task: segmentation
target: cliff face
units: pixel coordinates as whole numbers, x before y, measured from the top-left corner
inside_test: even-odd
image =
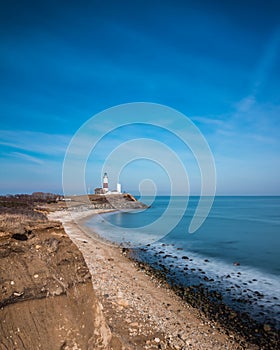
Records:
[[[115,349],[121,349],[121,344],[113,337],[103,317],[100,305],[93,290],[90,274],[81,253],[65,233],[61,225],[55,222],[45,221],[36,221],[32,224],[24,219],[19,226],[18,223],[0,228],[0,349],[44,349],[48,350],[63,349],[110,349],[113,341]],[[10,221],[5,221],[13,223],[12,215]]]

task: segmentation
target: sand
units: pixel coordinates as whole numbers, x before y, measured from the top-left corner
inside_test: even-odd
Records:
[[[91,273],[93,286],[101,304],[107,323],[113,332],[121,338],[127,349],[235,349],[258,349],[259,347],[247,343],[237,335],[224,330],[219,324],[209,321],[199,311],[181,300],[171,289],[168,284],[148,273],[135,262],[127,258],[120,247],[106,242],[100,238],[89,229],[84,226],[84,221],[91,216],[105,210],[81,210],[71,210],[57,211],[49,214],[49,219],[61,221],[66,232],[82,253]]]

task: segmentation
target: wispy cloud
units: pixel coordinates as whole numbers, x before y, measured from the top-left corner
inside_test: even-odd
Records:
[[[19,150],[32,152],[38,154],[53,156],[63,156],[66,150],[68,144],[70,140],[70,137],[66,135],[52,134],[30,131],[4,130],[0,130],[0,145],[11,148]]]
[[[223,120],[215,118],[209,117],[198,116],[194,116],[190,118],[193,119],[191,120],[201,123],[209,125],[218,126],[225,126],[226,124],[227,123]]]
[[[254,94],[257,94],[260,89],[262,88],[271,72],[273,65],[279,60],[280,34],[280,26],[278,25],[271,34],[270,38],[267,43],[265,52],[260,57],[259,63],[255,75],[254,80],[254,84],[253,88]]]
[[[37,157],[32,156],[24,153],[18,152],[11,152],[12,156],[14,156],[23,160],[26,161],[41,165],[45,164],[44,163],[42,160]]]
[[[255,105],[256,101],[256,97],[253,95],[249,95],[247,96],[236,103],[236,112],[234,113],[238,114],[241,113],[245,113],[251,110],[254,105]]]

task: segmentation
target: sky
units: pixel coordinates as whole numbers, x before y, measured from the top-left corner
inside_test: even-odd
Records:
[[[217,195],[280,195],[280,4],[277,0],[181,1],[24,1],[10,0],[0,4],[0,68],[1,72],[0,99],[1,124],[0,129],[0,194],[30,193],[34,191],[63,192],[63,164],[69,144],[80,128],[91,120],[89,129],[102,134],[102,139],[88,155],[84,173],[84,187],[90,191],[99,186],[103,171],[107,171],[112,190],[117,182],[121,182],[124,190],[137,195],[144,182],[146,192],[157,190],[157,194],[169,194],[172,187],[175,194],[184,194],[187,187],[193,195],[201,192],[200,166],[189,148],[168,129],[155,127],[151,116],[151,125],[137,124],[123,126],[107,132],[115,116],[105,113],[102,120],[103,128],[91,118],[109,108],[127,103],[144,102],[165,105],[181,113],[193,122],[208,143],[214,158],[216,170]],[[135,153],[135,160],[120,165],[106,160],[118,147],[123,147],[118,159],[126,152]],[[178,161],[162,164],[164,158],[172,157],[175,152],[186,171],[185,180],[172,172]],[[176,121],[170,113],[162,123],[173,123],[176,133]],[[130,148],[129,142],[140,138],[142,143]],[[158,144],[148,144],[152,140],[161,144],[162,150],[158,151]],[[152,146],[153,154],[147,158],[147,152]]]

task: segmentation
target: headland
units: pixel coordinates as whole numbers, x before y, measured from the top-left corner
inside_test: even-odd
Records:
[[[74,196],[67,201],[53,199],[38,201],[31,199],[29,204],[21,205],[16,198],[2,202],[1,221],[1,278],[2,292],[0,300],[1,304],[1,348],[36,349],[39,343],[41,349],[91,349],[235,349],[261,349],[270,348],[248,342],[233,330],[226,329],[217,321],[210,320],[200,310],[186,302],[172,290],[164,278],[144,264],[138,263],[128,258],[129,251],[103,240],[83,225],[83,220],[97,213],[117,210],[121,208],[130,209],[145,208],[128,194],[125,198],[115,197],[115,203],[108,201],[105,196],[85,197]]]

